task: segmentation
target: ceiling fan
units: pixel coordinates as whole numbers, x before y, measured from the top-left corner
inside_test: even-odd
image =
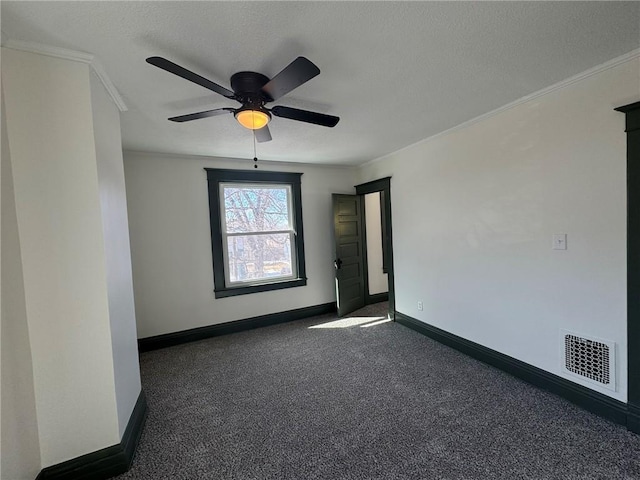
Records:
[[[233,113],[237,121],[246,128],[253,130],[258,143],[272,140],[268,125],[272,115],[280,117],[333,128],[339,122],[339,117],[283,106],[265,107],[265,104],[277,100],[319,74],[319,68],[305,57],[298,57],[279,73],[271,79],[260,73],[244,71],[233,74],[230,80],[232,91],[213,82],[162,57],[155,56],[145,59],[148,63],[199,85],[230,99],[237,101],[242,105],[238,108],[227,107],[193,113],[169,118],[170,121],[183,122],[225,114]]]

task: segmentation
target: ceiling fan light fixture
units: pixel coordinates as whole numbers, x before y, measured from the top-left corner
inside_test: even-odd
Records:
[[[244,109],[235,113],[236,120],[244,127],[248,129],[255,130],[261,129],[269,123],[271,116],[268,111],[255,109]]]

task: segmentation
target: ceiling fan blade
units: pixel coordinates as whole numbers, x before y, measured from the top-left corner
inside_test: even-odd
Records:
[[[329,127],[333,127],[338,123],[340,119],[339,117],[303,110],[293,108],[284,106],[276,106],[271,109],[271,111],[274,115],[285,118],[319,125]]]
[[[174,122],[183,122],[221,115],[225,113],[233,112],[235,110],[232,108],[218,108],[220,109],[209,110],[190,114],[173,117],[167,119]]]
[[[271,134],[269,129],[267,125],[266,125],[260,129],[254,130],[255,137],[257,141],[257,142],[262,143],[267,142],[272,140]]]
[[[155,56],[145,59],[148,63],[183,78],[215,92],[228,98],[234,98],[235,93],[209,80],[170,61],[161,57]]]
[[[320,72],[319,68],[309,60],[304,57],[298,57],[262,87],[262,91],[268,94],[274,100],[276,100],[318,75]]]

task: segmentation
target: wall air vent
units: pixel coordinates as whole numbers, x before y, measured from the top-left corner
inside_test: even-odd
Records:
[[[615,343],[610,341],[598,339],[566,331],[561,331],[562,339],[562,352],[561,359],[563,372],[573,376],[578,376],[583,379],[615,391]]]

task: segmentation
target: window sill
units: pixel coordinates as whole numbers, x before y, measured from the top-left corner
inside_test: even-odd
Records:
[[[224,298],[234,296],[277,290],[302,286],[306,286],[307,282],[306,277],[297,279],[282,281],[278,282],[247,286],[243,286],[214,290],[215,298]]]

